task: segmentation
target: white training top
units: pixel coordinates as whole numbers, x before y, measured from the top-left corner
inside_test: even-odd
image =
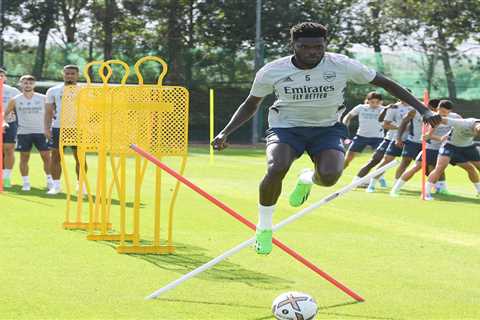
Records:
[[[360,104],[353,108],[349,113],[350,115],[359,117],[359,126],[356,134],[359,136],[373,138],[383,138],[384,132],[382,124],[378,119],[381,112],[383,111],[384,107],[382,106],[375,108],[370,107],[368,104]]]
[[[385,116],[384,121],[389,121],[394,125],[398,127],[399,127],[404,116],[413,108],[409,106],[410,105],[400,103],[396,103],[397,108],[390,108],[386,111],[386,115]],[[385,138],[385,139],[390,140],[396,140],[397,136],[397,129],[389,129]],[[403,141],[406,136],[406,133],[402,138]]]
[[[270,128],[307,127],[326,127],[334,125],[339,119],[344,110],[344,91],[349,80],[359,84],[365,84],[371,82],[376,75],[375,71],[346,56],[333,53],[325,53],[320,63],[312,69],[298,69],[292,62],[292,55],[278,59],[267,64],[258,71],[251,89],[250,96],[263,97],[275,92],[276,100],[269,110],[268,120]]]
[[[415,114],[414,118],[410,120],[408,131],[407,140],[408,140],[415,143],[422,143],[422,133],[423,119],[421,115],[418,111],[415,110]],[[412,107],[410,110],[414,110]]]
[[[64,88],[64,84],[59,84],[48,89],[46,93],[46,102],[49,103],[53,103],[55,107],[54,112],[54,116],[52,124],[52,127],[56,128],[60,128],[61,124],[60,119],[61,114],[62,100]]]
[[[473,118],[461,119],[456,119],[448,118],[448,125],[452,126],[453,129],[448,142],[450,144],[459,147],[467,147],[473,145],[474,137],[474,132],[473,130],[475,123],[480,122],[480,119]]]
[[[439,136],[444,137],[442,136],[448,135],[452,128],[450,125],[441,124],[434,128],[433,134]],[[443,145],[442,141],[430,140],[427,144],[426,148],[432,150],[438,150]],[[459,119],[463,118],[462,117],[456,113],[452,112],[448,113],[448,118]]]
[[[6,111],[8,106],[8,102],[14,97],[22,93],[18,89],[5,84],[3,86],[3,110],[0,110],[2,112]],[[16,120],[16,116],[14,112],[13,112],[9,114],[5,120],[5,122],[9,123],[17,121]]]
[[[18,120],[18,129],[17,134],[44,134],[44,125],[45,103],[45,95],[37,93],[35,93],[31,99],[27,99],[23,94],[18,95],[13,98],[15,102],[15,109],[17,114]]]

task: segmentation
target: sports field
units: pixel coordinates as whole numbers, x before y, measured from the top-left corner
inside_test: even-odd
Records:
[[[33,154],[31,160],[30,174],[33,186],[31,193],[21,193],[17,171],[13,177],[14,188],[0,196],[1,231],[0,276],[0,319],[272,319],[270,306],[273,299],[282,292],[294,290],[308,293],[315,297],[321,308],[316,319],[480,319],[480,199],[474,197],[474,190],[463,171],[449,167],[447,174],[449,189],[456,195],[429,202],[419,201],[419,176],[409,183],[400,198],[391,198],[385,190],[370,195],[359,189],[348,193],[277,233],[278,237],[366,299],[365,303],[353,303],[352,299],[278,249],[267,257],[255,255],[253,249],[245,250],[219,266],[182,285],[154,301],[143,301],[146,295],[252,236],[251,231],[190,190],[182,187],[175,213],[174,240],[178,251],[173,255],[118,255],[111,243],[86,241],[84,231],[66,231],[61,228],[65,207],[64,195],[53,198],[45,195],[44,179],[38,154]],[[216,156],[214,165],[210,165],[206,148],[192,148],[187,165],[186,176],[255,222],[258,184],[265,170],[264,150],[229,149]],[[298,171],[309,165],[310,160],[305,156],[295,163],[285,181],[285,187],[274,218],[275,223],[297,211],[288,205],[287,197],[295,182]],[[314,188],[307,204],[311,204],[331,192],[347,184],[369,155],[355,159],[335,188]],[[153,174],[147,173],[142,203],[146,218],[142,220],[142,230],[151,229],[150,209],[153,205]],[[95,172],[95,157],[89,157],[90,174]],[[166,163],[178,168],[176,159],[168,159]],[[387,178],[391,185],[393,171],[388,171]],[[68,155],[69,167],[73,169],[73,159]],[[165,188],[165,196],[172,191]]]

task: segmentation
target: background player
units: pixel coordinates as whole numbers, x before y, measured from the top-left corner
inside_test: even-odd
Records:
[[[48,194],[58,194],[61,190],[61,182],[60,182],[62,170],[59,148],[61,121],[61,114],[62,100],[65,86],[76,86],[79,76],[79,68],[75,65],[66,65],[63,69],[63,73],[64,83],[53,87],[47,90],[46,96],[45,133],[46,137],[50,140],[51,156],[51,170],[53,178],[53,187],[48,192]],[[74,157],[76,162],[76,173],[78,179],[79,171],[79,162],[76,148],[72,148]],[[85,169],[87,169],[86,164],[85,165]]]
[[[469,178],[474,185],[478,196],[480,196],[480,181],[479,176],[476,170],[480,171],[480,153],[473,141],[475,137],[480,137],[480,119],[473,118],[463,119],[442,118],[442,124],[450,125],[453,129],[448,141],[439,149],[439,155],[435,169],[429,176],[425,186],[426,190],[425,200],[432,200],[431,191],[432,187],[439,178],[449,164],[458,165],[468,172]]]
[[[50,173],[50,155],[47,141],[44,135],[45,96],[41,94],[34,92],[35,84],[35,78],[30,75],[23,75],[20,79],[22,94],[16,96],[10,100],[6,114],[7,118],[11,113],[16,112],[18,120],[17,145],[17,150],[20,151],[20,170],[23,181],[22,191],[30,191],[31,187],[29,179],[29,169],[28,164],[33,144],[39,152],[44,165],[44,169],[47,179],[47,189],[51,187],[53,182]]]
[[[17,122],[15,112],[11,112],[7,118],[4,117],[5,125],[2,124],[3,131],[3,162],[4,166],[3,173],[3,186],[7,188],[11,187],[11,173],[14,165],[15,157],[14,152],[16,140],[17,132]],[[0,78],[2,78],[4,82],[3,87],[3,106],[4,110],[0,110],[0,112],[4,112],[7,109],[8,103],[14,96],[21,94],[19,90],[6,84],[7,78],[6,70],[1,68],[0,69]]]
[[[354,159],[357,154],[363,152],[366,146],[370,146],[374,151],[382,141],[384,136],[384,131],[382,125],[378,120],[379,116],[383,109],[382,104],[382,95],[376,92],[369,92],[366,97],[366,104],[361,104],[352,109],[343,119],[343,123],[347,126],[349,125],[352,118],[358,117],[359,124],[357,132],[350,145],[345,158],[345,168],[348,167],[349,163]]]
[[[425,137],[428,142],[426,148],[427,175],[435,168],[438,156],[438,151],[442,144],[446,141],[451,130],[451,126],[445,124],[441,124],[434,128],[430,128]],[[412,178],[415,174],[421,170],[422,166],[422,154],[420,151],[417,157],[415,165],[410,169],[404,172],[400,179],[397,180],[390,193],[391,196],[398,196],[400,190],[404,184]],[[441,100],[438,106],[438,114],[443,117],[456,118],[460,118],[462,117],[451,111],[453,107],[453,103],[448,100]],[[436,192],[446,194],[448,193],[445,178],[445,174],[442,174],[439,181],[435,185]]]

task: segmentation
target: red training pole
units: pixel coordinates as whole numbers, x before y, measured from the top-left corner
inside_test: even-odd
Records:
[[[1,154],[0,159],[0,192],[3,192],[3,155],[4,157],[3,148],[3,133],[4,129],[3,125],[4,121],[3,113],[4,115],[3,96],[3,86],[4,82],[3,78],[0,78],[0,122],[1,128],[0,143],[0,150]]]
[[[151,154],[136,145],[132,144],[130,147],[139,154],[141,155],[184,184],[218,207],[251,229],[256,231],[256,226],[250,221],[222,202],[169,167],[161,162]],[[359,302],[365,301],[363,298],[347,287],[330,276],[300,254],[283,243],[279,240],[273,238],[273,243],[278,247],[304,265],[335,286],[354,299]]]
[[[426,181],[427,162],[426,155],[426,141],[425,136],[429,127],[429,125],[424,123],[422,126],[422,179],[421,196],[422,200],[425,200],[426,192],[427,191],[425,187]],[[429,101],[429,93],[427,89],[424,90],[424,94],[423,101],[424,105],[428,107]]]

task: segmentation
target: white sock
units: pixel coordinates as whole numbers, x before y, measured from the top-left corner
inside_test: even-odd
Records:
[[[56,189],[60,189],[61,185],[60,180],[53,180],[53,187]]]
[[[7,179],[10,178],[11,174],[11,169],[4,169],[3,172],[3,179]]]
[[[306,170],[300,174],[299,178],[302,183],[307,184],[313,184],[313,180],[314,172],[313,170]]]
[[[446,182],[447,181],[437,181],[437,183],[435,185],[435,189],[438,190],[442,190],[447,189]]]
[[[52,183],[50,182],[54,182],[53,181],[52,175],[46,175],[47,182]]]
[[[25,184],[29,184],[30,183],[29,180],[29,176],[22,176],[23,183]]]
[[[478,193],[480,193],[480,182],[478,183],[474,183],[474,185]]]
[[[398,192],[406,182],[407,181],[405,181],[400,178],[401,179],[396,180],[396,181],[392,189],[392,192]]]
[[[428,195],[432,194],[431,193],[432,187],[432,182],[431,184],[428,180],[425,184],[425,193]]]
[[[263,230],[271,230],[273,226],[272,218],[276,206],[275,205],[269,206],[264,206],[260,204],[258,206],[259,209],[258,220],[257,228]]]
[[[370,181],[368,188],[375,188],[376,185],[378,181],[378,179],[372,178]]]

